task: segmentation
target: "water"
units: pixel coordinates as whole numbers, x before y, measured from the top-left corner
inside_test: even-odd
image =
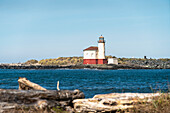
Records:
[[[27,79],[44,87],[51,90],[56,90],[57,82],[58,81],[60,81],[60,89],[66,89],[71,90],[78,89],[84,92],[87,99],[88,98],[92,97],[96,94],[103,94],[117,92],[117,93],[128,92],[150,93],[160,90],[167,92],[168,90],[168,83],[170,83],[170,69],[162,70],[164,69],[156,70],[96,70],[78,69],[74,70],[70,69],[52,70],[26,70],[4,69],[0,69],[0,88],[9,89],[18,89],[18,77],[26,77]]]

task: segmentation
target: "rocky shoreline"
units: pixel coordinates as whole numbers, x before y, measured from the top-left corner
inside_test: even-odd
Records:
[[[50,66],[44,65],[21,65],[23,66],[19,65],[11,65],[1,64],[0,67],[0,69],[101,69],[110,70],[125,69],[170,69],[170,65],[166,66],[167,67],[154,66],[150,67],[152,66],[139,65],[131,64],[120,64],[116,65],[112,64],[102,65],[82,65],[84,64],[76,65],[53,65],[55,66],[49,65]]]
[[[81,62],[77,63],[70,63],[67,60],[73,61],[72,60],[76,60],[80,59],[80,58],[76,58],[71,60],[70,60],[71,58],[58,58],[62,61],[59,62],[67,62],[66,64],[62,63],[60,64],[56,64],[52,62],[57,61],[57,59],[48,59],[51,61],[46,60],[43,62],[47,62],[47,64],[40,61],[39,62],[35,60],[30,60],[25,63],[9,64],[0,64],[0,69],[60,69],[64,68],[73,69],[104,69],[108,70],[125,69],[170,69],[170,59],[146,59],[128,58],[120,58],[118,59],[119,63],[117,65],[115,64],[95,64],[87,65],[89,64],[84,65],[82,61],[82,57],[81,60]]]

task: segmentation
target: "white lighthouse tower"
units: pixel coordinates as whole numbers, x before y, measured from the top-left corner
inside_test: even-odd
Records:
[[[99,37],[98,46],[98,64],[104,64],[108,61],[105,59],[105,41],[103,36],[102,35]]]
[[[98,46],[98,59],[105,59],[105,41],[103,36],[102,35],[99,37]]]

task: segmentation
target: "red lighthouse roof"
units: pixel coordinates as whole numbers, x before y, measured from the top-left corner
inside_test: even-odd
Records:
[[[102,35],[98,38],[104,38]]]
[[[83,51],[90,50],[98,50],[98,47],[92,46],[90,47],[89,47],[83,50]]]

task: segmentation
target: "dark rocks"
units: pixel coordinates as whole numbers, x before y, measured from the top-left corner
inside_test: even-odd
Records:
[[[145,67],[151,69],[170,69],[170,60],[166,60],[156,59],[136,59],[132,60],[128,60],[127,61],[126,60],[127,64],[132,64],[139,65],[141,67]]]

